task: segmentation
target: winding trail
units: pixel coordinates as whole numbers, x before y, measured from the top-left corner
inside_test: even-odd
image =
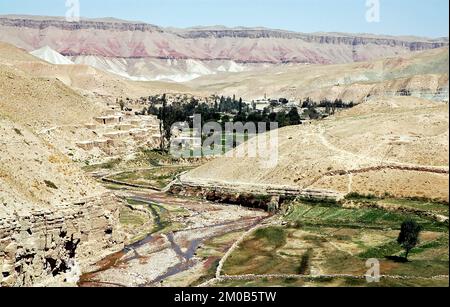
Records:
[[[353,152],[340,148],[329,142],[325,135],[326,131],[325,129],[318,129],[317,134],[323,146],[329,149],[342,155],[346,156],[352,161],[359,161],[364,164],[365,163],[372,163],[377,166],[372,166],[374,167],[393,168],[401,170],[405,170],[429,172],[434,173],[445,174],[449,174],[449,166],[422,165],[410,163],[405,163],[389,160],[385,157],[381,159],[377,159],[373,157],[365,155],[357,154]]]

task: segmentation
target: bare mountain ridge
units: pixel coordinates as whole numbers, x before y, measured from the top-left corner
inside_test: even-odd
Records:
[[[361,34],[327,33],[315,33],[309,34],[262,28],[247,28],[201,27],[182,29],[164,28],[141,22],[132,22],[113,19],[84,19],[76,23],[68,22],[59,17],[11,16],[0,16],[0,40],[11,42],[30,51],[43,47],[44,42],[62,54],[71,56],[86,55],[126,58],[143,58],[148,57],[168,59],[229,60],[244,63],[248,62],[255,63],[263,62],[276,63],[313,63],[330,64],[366,60],[414,51],[438,48],[449,45],[447,39],[432,39],[413,37],[398,37]],[[361,50],[363,45],[368,51]]]
[[[411,38],[380,36],[373,36],[360,34],[330,33],[311,33],[311,34],[287,31],[262,28],[255,29],[251,28],[227,28],[219,29],[197,28],[195,29],[179,30],[175,32],[184,38],[219,38],[230,37],[237,38],[237,37],[254,39],[261,38],[270,38],[297,39],[312,43],[329,44],[342,44],[356,46],[356,45],[377,44],[382,45],[407,47],[412,51],[423,50],[431,48],[438,48],[449,44],[442,40],[433,41],[432,39],[420,38]]]
[[[22,27],[37,29],[41,29],[42,30],[50,27],[54,27],[65,30],[76,30],[87,29],[108,30],[133,31],[141,31],[150,32],[154,31],[159,32],[163,32],[163,29],[154,25],[143,23],[135,23],[119,20],[115,20],[110,18],[100,19],[84,19],[79,22],[71,22],[65,21],[65,19],[61,17],[49,17],[35,18],[27,16],[22,16],[9,15],[5,16],[0,16],[0,24],[5,26]]]

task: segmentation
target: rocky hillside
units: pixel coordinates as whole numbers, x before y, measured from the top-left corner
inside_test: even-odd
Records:
[[[1,271],[0,286],[30,286],[40,284],[76,283],[80,270],[106,254],[121,248],[123,240],[118,224],[120,200],[99,186],[92,180],[86,177],[81,170],[68,159],[25,127],[0,117],[1,148],[0,163],[0,267]]]
[[[184,81],[201,76],[236,70],[236,64],[241,64],[240,70],[252,70],[254,64],[308,63],[317,64],[332,64],[371,60],[395,55],[406,54],[416,51],[448,46],[448,39],[432,39],[409,37],[396,37],[331,33],[323,33],[307,34],[261,28],[223,28],[219,27],[180,29],[169,29],[147,24],[108,19],[92,20],[83,20],[78,23],[65,22],[61,17],[2,16],[0,20],[0,41],[5,41],[30,51],[48,46],[62,54],[72,57],[73,62],[93,65],[100,68],[116,72],[138,80],[167,80]],[[175,64],[172,60],[181,61]],[[150,65],[151,71],[145,68]]]
[[[24,52],[14,52],[14,48],[7,49],[3,46],[0,50],[0,239],[0,286],[30,286],[40,284],[57,284],[61,282],[75,283],[80,270],[106,254],[123,246],[122,234],[118,225],[119,209],[122,202],[90,178],[52,143],[43,138],[40,130],[55,126],[76,125],[91,119],[96,114],[100,114],[102,109],[56,79],[40,78],[17,68],[14,64],[21,62],[42,62]]]

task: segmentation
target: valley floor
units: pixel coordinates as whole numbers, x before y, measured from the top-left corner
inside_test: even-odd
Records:
[[[444,203],[415,199],[377,199],[354,195],[341,204],[318,202],[295,201],[284,205],[280,213],[272,215],[260,210],[253,210],[238,206],[214,203],[196,198],[176,196],[159,191],[105,183],[129,202],[121,211],[121,225],[128,234],[130,244],[125,249],[102,260],[81,277],[79,286],[86,287],[109,286],[155,287],[168,286],[371,286],[449,286],[449,266],[448,203]],[[423,228],[420,245],[412,251],[409,262],[402,262],[403,251],[396,241],[401,223],[407,219],[416,220]],[[140,170],[117,176],[123,181],[140,182],[138,176],[144,174],[143,181],[151,181],[154,175],[166,174],[167,167],[147,171]],[[378,259],[380,266],[381,281],[377,283],[369,283],[365,280],[367,259]],[[177,170],[183,172],[185,165]]]
[[[220,257],[232,244],[235,237],[241,232],[259,223],[267,217],[266,212],[250,210],[235,206],[227,206],[215,204],[200,200],[179,198],[158,192],[126,192],[122,195],[130,202],[131,213],[123,212],[128,215],[128,219],[121,219],[124,224],[129,224],[139,225],[139,219],[142,218],[141,212],[148,210],[148,214],[153,220],[149,234],[141,234],[134,238],[135,243],[129,245],[122,251],[103,260],[96,265],[92,272],[82,276],[79,285],[86,286],[190,286],[201,282],[210,275]]]

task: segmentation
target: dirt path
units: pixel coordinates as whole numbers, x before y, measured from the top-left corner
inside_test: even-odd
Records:
[[[317,135],[319,139],[324,146],[332,151],[336,152],[340,154],[353,163],[356,161],[363,164],[371,163],[378,166],[382,167],[391,168],[395,168],[401,170],[414,170],[427,172],[440,173],[449,173],[449,169],[448,166],[443,166],[421,165],[409,163],[403,163],[386,159],[386,157],[379,159],[365,155],[357,154],[347,150],[340,148],[329,142],[326,136],[326,129],[317,129]]]

